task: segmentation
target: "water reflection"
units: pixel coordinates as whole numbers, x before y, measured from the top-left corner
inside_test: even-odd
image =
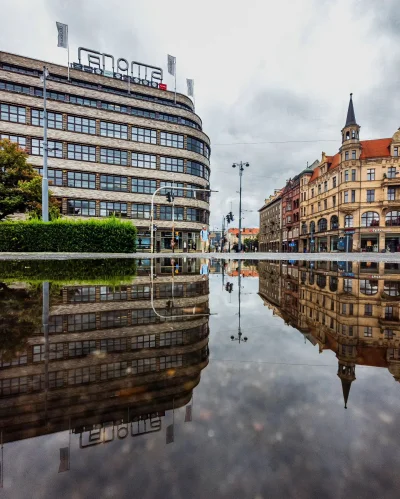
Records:
[[[387,368],[396,381],[400,381],[400,327],[399,316],[400,294],[400,267],[398,263],[343,262],[259,262],[259,295],[276,316],[280,316],[286,324],[292,326],[301,332],[305,339],[318,346],[320,354],[329,349],[336,354],[338,365],[337,374],[341,381],[345,407],[347,408],[351,385],[356,379],[356,365]]]
[[[69,431],[69,444],[60,449],[60,472],[70,469],[70,453],[71,439],[77,438],[82,449],[155,432],[165,431],[167,444],[174,441],[174,427],[163,428],[163,420],[167,412],[187,405],[185,422],[192,420],[193,390],[200,381],[201,371],[208,365],[209,307],[209,262],[186,259],[160,259],[154,262],[143,260],[138,263],[137,276],[123,284],[75,282],[66,284],[45,281],[41,284],[31,282],[19,283],[5,281],[1,283],[0,300],[1,309],[0,330],[2,356],[0,366],[0,428],[3,444],[62,431]]]

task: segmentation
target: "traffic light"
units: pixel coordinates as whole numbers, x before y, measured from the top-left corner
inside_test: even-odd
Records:
[[[174,199],[174,194],[170,192],[167,192],[166,194],[166,198],[168,202],[172,202]]]
[[[234,221],[234,218],[232,212],[229,213],[230,219],[232,221]]]
[[[225,286],[225,290],[230,293],[232,293],[233,287],[233,283],[227,282]]]
[[[230,221],[230,218],[228,214],[226,217],[226,220],[229,225]]]

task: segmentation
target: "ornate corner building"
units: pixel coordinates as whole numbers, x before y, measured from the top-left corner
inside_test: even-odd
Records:
[[[172,204],[167,202],[165,194],[174,187],[174,224],[176,233],[175,250],[198,248],[200,227],[209,222],[209,193],[186,191],[181,188],[208,189],[210,176],[210,140],[202,130],[202,120],[195,114],[192,100],[179,93],[174,103],[174,93],[149,86],[125,82],[99,74],[71,69],[69,80],[66,67],[0,51],[0,138],[8,138],[17,143],[29,153],[29,162],[41,173],[43,164],[43,85],[40,80],[44,64],[48,69],[47,91],[49,178],[52,194],[61,201],[63,215],[74,217],[106,217],[111,214],[131,220],[138,228],[139,249],[145,250],[150,248],[149,224],[152,193],[158,188],[165,187],[155,199],[156,247],[159,251],[171,249],[172,227]]]

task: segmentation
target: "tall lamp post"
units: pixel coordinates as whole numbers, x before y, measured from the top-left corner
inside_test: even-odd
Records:
[[[242,237],[241,239],[242,234],[241,234],[242,212],[241,204],[242,194],[242,177],[244,169],[244,167],[249,167],[249,163],[247,162],[244,163],[242,162],[238,163],[233,163],[232,167],[234,168],[239,167],[240,186],[239,195],[239,223],[238,252],[241,252],[242,248],[242,243],[241,245]]]

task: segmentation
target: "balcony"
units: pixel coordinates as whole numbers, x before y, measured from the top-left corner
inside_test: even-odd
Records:
[[[398,199],[390,200],[386,200],[382,201],[382,207],[386,209],[395,210],[400,210],[400,198],[396,198]]]
[[[355,211],[359,208],[359,203],[353,202],[355,203],[344,203],[340,204],[339,209],[340,212],[345,213],[351,213]]]

